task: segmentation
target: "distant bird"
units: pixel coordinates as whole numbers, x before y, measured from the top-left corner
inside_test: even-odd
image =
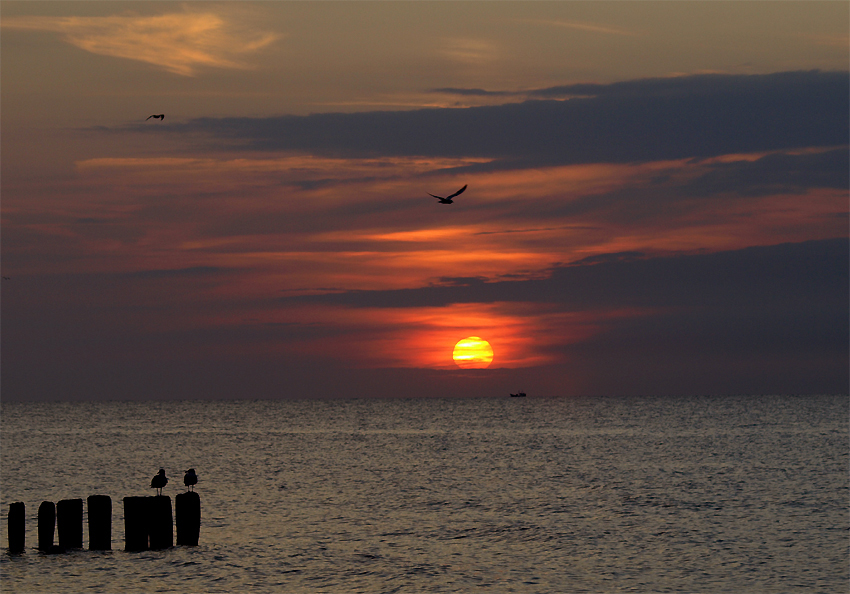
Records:
[[[454,193],[444,198],[428,193],[433,197],[438,199],[440,204],[452,204],[453,202],[452,198],[457,196],[465,191],[468,185],[464,185],[464,186]]]
[[[4,276],[1,278],[4,280],[10,280],[10,277]]]
[[[164,114],[159,114],[157,115],[150,115],[145,121],[152,118],[159,119],[164,121]]]
[[[193,486],[197,484],[198,480],[198,476],[196,474],[194,469],[191,468],[185,472],[183,480],[185,486],[187,486],[187,490],[193,490]]]
[[[162,495],[162,488],[164,488],[168,481],[163,468],[160,468],[159,472],[152,478],[151,482],[150,487],[157,489],[157,495]]]

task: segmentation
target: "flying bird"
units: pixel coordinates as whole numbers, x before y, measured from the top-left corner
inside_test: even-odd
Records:
[[[162,467],[159,471],[152,479],[149,487],[157,489],[157,495],[162,495],[162,488],[167,484],[168,480]]]
[[[464,186],[454,193],[444,198],[439,196],[434,195],[429,193],[429,195],[433,197],[438,199],[440,204],[452,204],[453,202],[452,198],[457,196],[466,190],[467,186],[468,185],[464,185]]]
[[[164,114],[159,114],[157,115],[150,115],[145,121],[152,118],[159,119],[164,121]]]
[[[187,486],[187,490],[193,490],[193,486],[197,484],[198,480],[198,476],[196,474],[194,469],[191,468],[185,472],[183,480],[185,486]]]
[[[10,277],[6,276],[3,276],[2,279],[5,280],[10,280]]]

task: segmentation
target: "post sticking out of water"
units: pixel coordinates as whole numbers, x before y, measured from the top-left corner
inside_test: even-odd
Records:
[[[10,503],[8,518],[8,532],[9,554],[19,554],[24,552],[25,548],[25,504],[22,502]]]
[[[173,547],[174,541],[172,508],[170,496],[159,495],[149,498],[149,517],[148,521],[150,541],[149,545],[151,549],[161,549]]]
[[[149,497],[123,497],[125,528],[125,551],[143,551],[148,549],[148,513],[147,513]]]
[[[83,499],[67,499],[58,501],[56,508],[56,515],[59,546],[64,549],[79,549],[83,548]]]
[[[55,503],[48,501],[43,501],[40,505],[38,511],[38,549],[44,552],[50,552],[53,548],[53,543],[56,520],[56,516]]]
[[[107,495],[92,495],[87,498],[89,537],[89,550],[111,550],[111,533],[112,505],[111,498]]]
[[[200,500],[199,495],[193,491],[188,491],[183,493],[178,494],[175,499],[175,513],[176,517],[177,545],[197,546],[199,541],[199,534],[201,517]]]

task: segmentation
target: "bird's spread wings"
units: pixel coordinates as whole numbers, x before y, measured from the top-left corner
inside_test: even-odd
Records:
[[[440,200],[443,200],[444,198],[434,195],[429,193],[429,195]]]
[[[449,199],[454,197],[457,196],[465,191],[467,187],[467,185],[464,185],[463,187],[456,192],[447,197]]]

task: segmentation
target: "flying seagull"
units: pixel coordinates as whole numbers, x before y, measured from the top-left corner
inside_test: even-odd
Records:
[[[162,467],[159,471],[152,479],[149,487],[157,489],[157,495],[161,495],[162,488],[167,484],[168,480]]]
[[[164,114],[159,114],[157,115],[150,115],[145,121],[152,118],[159,119],[164,121]]]
[[[452,204],[453,202],[452,198],[457,196],[466,190],[467,186],[468,185],[464,185],[464,186],[454,193],[444,198],[429,193],[429,195],[433,197],[438,199],[440,204]]]
[[[197,484],[198,480],[198,476],[196,474],[194,469],[191,468],[185,472],[183,480],[185,486],[187,486],[187,490],[193,490],[193,486]]]

